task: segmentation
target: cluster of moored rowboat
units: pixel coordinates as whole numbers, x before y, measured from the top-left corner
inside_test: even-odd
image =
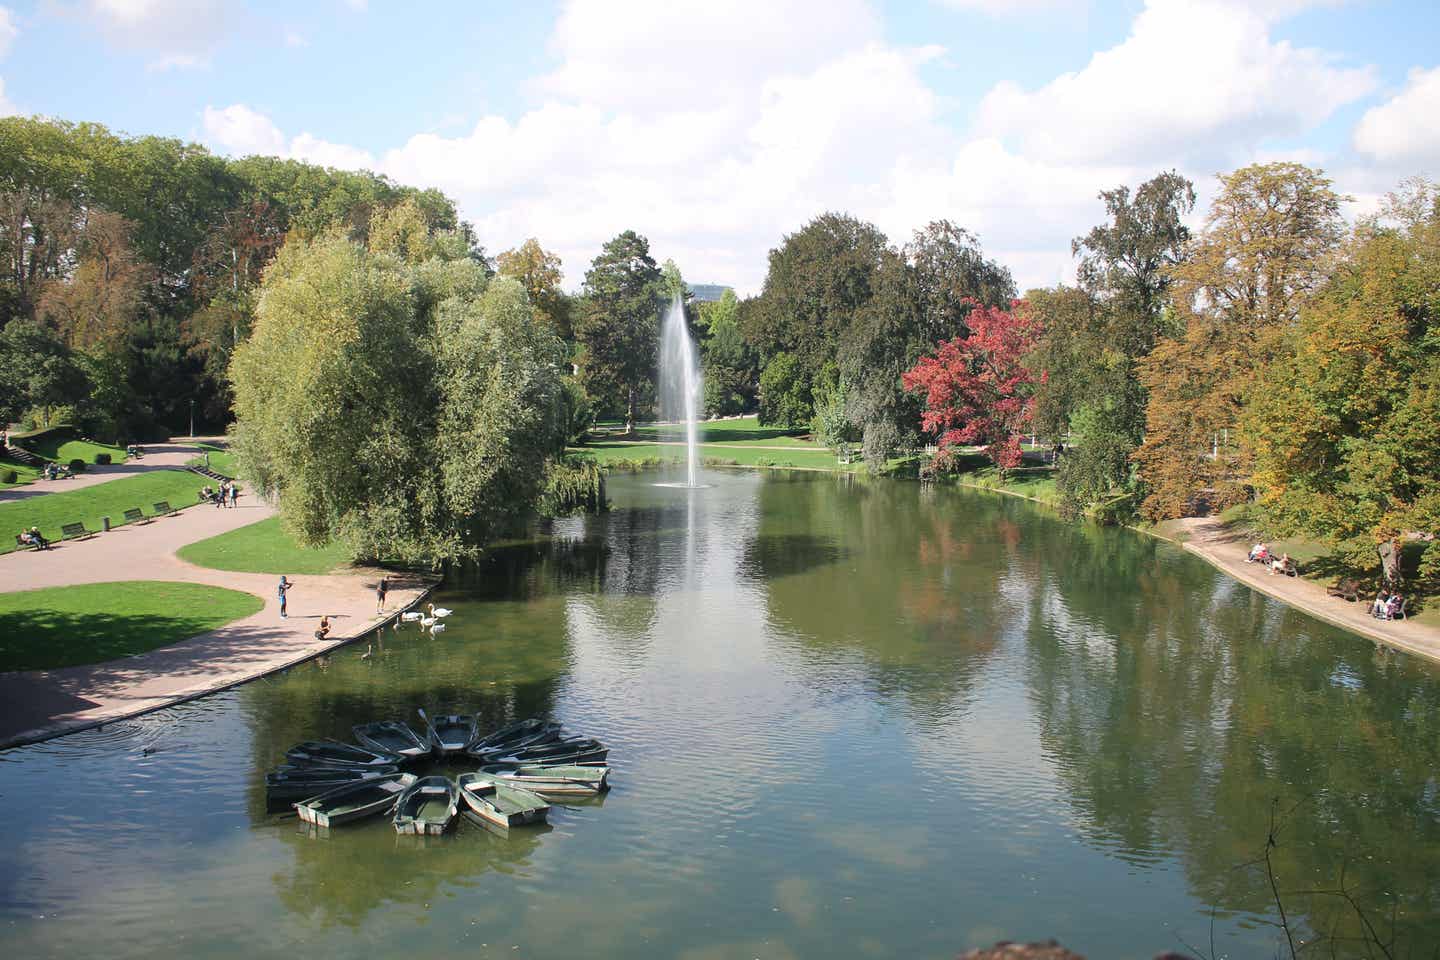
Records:
[[[267,800],[272,804],[291,803],[303,821],[327,828],[377,815],[391,814],[396,831],[403,834],[442,834],[451,827],[461,809],[483,822],[503,828],[546,821],[550,800],[592,797],[608,789],[607,747],[593,738],[563,736],[560,723],[527,718],[481,737],[475,715],[446,715],[431,719],[420,709],[425,725],[424,737],[400,721],[379,721],[352,728],[357,745],[334,740],[306,741],[286,751],[287,763],[266,774]],[[434,759],[452,763],[464,758],[478,762],[478,769],[452,780],[445,775],[419,776],[401,770],[404,765]]]

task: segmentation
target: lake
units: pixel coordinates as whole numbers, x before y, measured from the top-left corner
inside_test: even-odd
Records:
[[[0,945],[9,957],[407,956],[647,958],[944,957],[1000,939],[1056,939],[1096,960],[1186,949],[1229,957],[1275,957],[1283,937],[1262,858],[1274,824],[1273,872],[1296,937],[1361,935],[1363,919],[1335,890],[1342,883],[1379,932],[1424,955],[1440,940],[1440,690],[1436,669],[1309,618],[1237,584],[1173,546],[1129,531],[1061,523],[1036,505],[977,492],[816,474],[714,470],[701,491],[657,487],[658,473],[611,477],[612,513],[558,521],[448,581],[435,602],[455,609],[443,634],[387,630],[367,660],[363,642],[277,676],[135,720],[0,754]],[[498,835],[466,823],[445,838],[399,838],[382,818],[316,835],[265,808],[262,776],[296,740],[348,736],[356,722],[415,717],[415,709],[480,712],[490,728],[514,717],[551,716],[610,745],[613,790],[599,802],[553,810],[550,826]],[[1336,956],[1366,956],[1354,941],[1337,944]]]

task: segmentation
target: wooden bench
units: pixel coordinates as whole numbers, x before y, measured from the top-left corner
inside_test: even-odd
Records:
[[[1327,595],[1331,597],[1343,598],[1350,602],[1358,601],[1360,586],[1358,581],[1351,579],[1341,579],[1338,583],[1326,588]]]
[[[74,539],[85,539],[94,536],[94,532],[87,531],[82,522],[75,522],[62,525],[62,533],[61,540],[64,541]]]
[[[153,503],[153,507],[157,516],[162,516],[177,513],[166,500]]]
[[[131,523],[142,524],[150,522],[151,518],[147,518],[140,508],[131,508],[125,510],[123,514],[124,523]]]
[[[38,550],[42,549],[40,544],[23,540],[20,534],[16,534],[15,539],[18,549],[28,548],[32,550]]]

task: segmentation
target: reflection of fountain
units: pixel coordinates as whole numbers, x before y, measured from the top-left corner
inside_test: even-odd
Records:
[[[687,487],[697,487],[697,412],[701,390],[701,379],[694,345],[687,326],[682,298],[678,292],[663,318],[659,369],[660,377],[662,416],[669,420],[683,420],[686,433],[687,461]]]

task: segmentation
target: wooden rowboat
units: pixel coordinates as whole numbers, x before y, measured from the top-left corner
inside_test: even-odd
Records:
[[[302,821],[321,827],[332,827],[374,815],[388,813],[394,806],[399,796],[416,781],[416,776],[406,773],[400,773],[342,786],[293,805]]]
[[[521,764],[517,765],[500,764],[483,766],[480,772],[512,786],[521,788],[545,797],[556,796],[592,796],[608,789],[609,766]]]
[[[478,742],[467,749],[468,754],[483,763],[500,756],[510,754],[526,747],[552,742],[559,739],[561,730],[560,724],[551,722],[543,724],[531,732],[504,740],[492,740],[482,745]]]
[[[461,798],[472,812],[493,825],[505,828],[519,825],[546,822],[550,805],[541,797],[532,792],[505,784],[486,774],[465,773],[456,780]]]
[[[443,755],[451,755],[463,753],[478,736],[477,720],[474,715],[441,715],[431,719],[420,710],[421,716],[426,720],[428,736],[433,748]]]
[[[393,767],[376,769],[305,767],[281,766],[268,773],[265,780],[267,797],[271,802],[305,800],[340,787],[377,779],[399,772]]]
[[[431,746],[426,740],[419,737],[404,723],[397,721],[380,721],[356,726],[352,731],[357,741],[362,745],[378,753],[391,753],[406,759],[415,759],[427,756],[431,753]]]
[[[286,752],[287,759],[296,766],[351,767],[365,769],[376,769],[396,766],[401,760],[396,754],[376,752],[365,748],[334,740],[303,741]]]
[[[489,762],[509,764],[527,762],[534,764],[563,765],[594,764],[603,762],[608,756],[608,749],[600,741],[590,738],[571,738],[566,740],[527,746],[503,756],[490,758]]]
[[[435,835],[442,834],[451,826],[458,812],[459,795],[455,783],[443,776],[431,776],[418,779],[401,794],[396,802],[393,823],[397,833],[404,834]]]
[[[556,737],[559,733],[560,724],[532,718],[516,722],[477,739],[469,745],[469,750],[482,752],[498,747],[517,743],[524,740],[553,731]]]

